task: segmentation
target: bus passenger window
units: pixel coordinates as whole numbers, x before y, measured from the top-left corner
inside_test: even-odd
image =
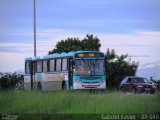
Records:
[[[42,72],[42,61],[37,61],[37,72]]]
[[[50,62],[49,66],[50,64],[49,69],[51,71],[55,71],[55,60],[54,59],[50,60],[49,64]]]
[[[26,73],[29,74],[30,74],[30,63],[28,62],[26,62],[26,67],[25,65],[26,69]]]
[[[56,71],[61,71],[61,59],[57,59],[56,62]]]
[[[43,63],[43,72],[47,72],[48,68],[47,70],[47,60],[44,60]]]
[[[67,59],[62,59],[62,70],[67,70]]]
[[[47,60],[47,70],[49,73],[50,69],[50,60]]]

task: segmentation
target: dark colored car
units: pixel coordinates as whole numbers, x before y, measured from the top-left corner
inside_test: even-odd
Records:
[[[148,79],[141,77],[132,76],[128,76],[126,77],[122,80],[122,81],[120,85],[120,90],[124,92],[140,93],[149,93],[154,94],[156,91],[156,86],[153,85]]]

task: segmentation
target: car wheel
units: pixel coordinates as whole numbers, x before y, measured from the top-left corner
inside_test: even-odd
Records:
[[[137,94],[138,92],[136,88],[132,88],[132,93]]]
[[[120,91],[124,93],[125,92],[125,88],[123,86],[122,88],[121,86]]]

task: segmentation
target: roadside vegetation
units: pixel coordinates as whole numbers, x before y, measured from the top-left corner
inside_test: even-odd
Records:
[[[16,114],[14,113],[23,114],[101,114],[105,113],[110,114],[130,114],[151,113],[159,113],[160,111],[160,95],[159,93],[152,95],[148,94],[140,95],[127,94],[116,92],[109,92],[109,91],[101,93],[90,93],[86,91],[70,91],[48,92],[39,92],[19,91],[7,91],[3,92],[0,92],[0,103],[1,103],[0,107],[0,111],[1,113],[5,113]]]
[[[23,89],[23,84],[24,76],[22,75],[18,75],[14,73],[6,73],[2,75],[1,74],[0,81],[0,90],[10,90],[19,89]]]

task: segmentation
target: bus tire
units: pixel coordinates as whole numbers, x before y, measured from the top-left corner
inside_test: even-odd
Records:
[[[64,80],[62,83],[62,90],[66,90],[67,88],[66,89],[66,84]]]
[[[37,87],[37,91],[42,91],[42,86],[41,82],[38,82]]]

